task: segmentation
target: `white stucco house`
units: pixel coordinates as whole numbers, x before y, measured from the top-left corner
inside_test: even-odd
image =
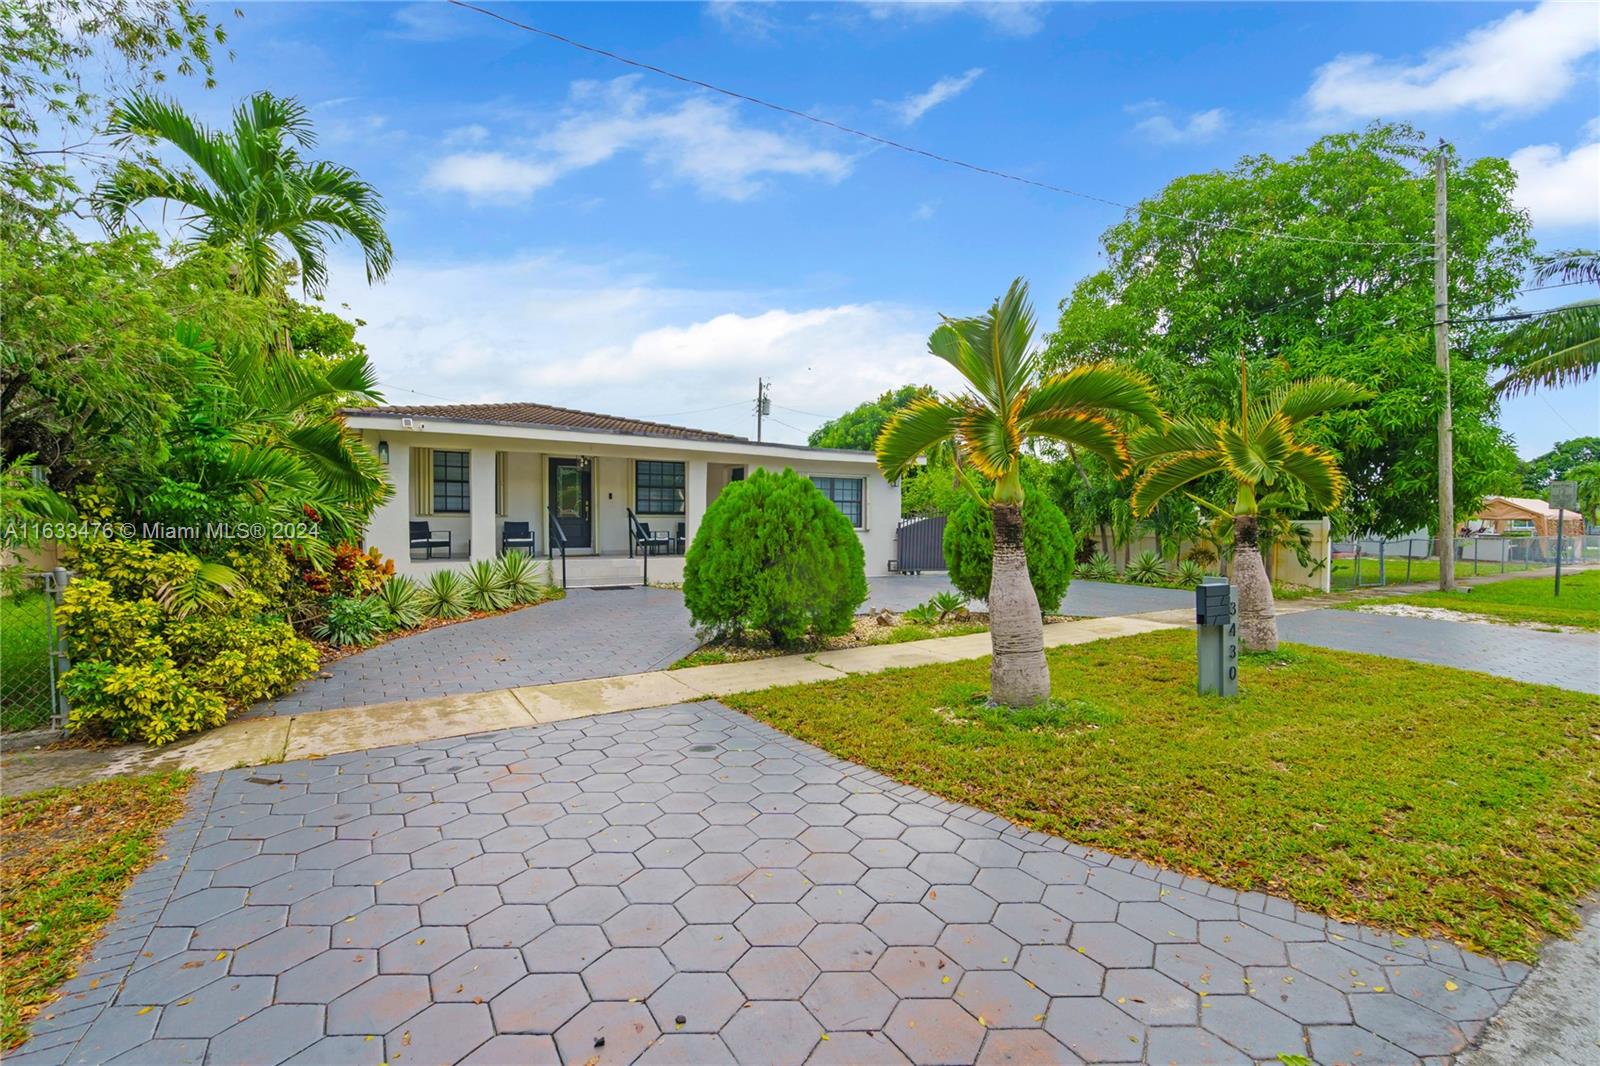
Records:
[[[534,555],[559,559],[563,536],[571,584],[639,580],[641,570],[628,513],[669,544],[657,547],[649,561],[651,581],[681,580],[683,550],[692,540],[707,507],[728,484],[757,469],[791,469],[811,478],[851,521],[863,542],[868,574],[888,572],[900,510],[900,488],[879,474],[872,454],[754,441],[738,436],[531,403],[357,407],[343,412],[347,422],[385,462],[395,495],[374,514],[365,541],[394,560],[399,571],[424,579],[434,570],[499,556],[504,538],[531,534]]]

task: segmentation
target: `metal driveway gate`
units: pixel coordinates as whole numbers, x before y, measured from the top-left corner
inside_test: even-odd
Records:
[[[917,573],[925,570],[940,571],[947,569],[944,556],[943,541],[947,519],[946,515],[930,515],[902,519],[896,527],[895,557],[890,563],[890,570],[902,573]]]

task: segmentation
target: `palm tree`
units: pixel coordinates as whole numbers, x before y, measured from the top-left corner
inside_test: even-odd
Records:
[[[192,210],[183,220],[196,231],[194,243],[226,247],[237,257],[238,282],[247,293],[259,294],[276,289],[284,280],[285,254],[297,262],[303,289],[310,296],[320,295],[327,284],[326,241],[353,238],[362,248],[369,283],[383,278],[391,267],[393,251],[383,227],[384,207],[376,191],[347,167],[302,159],[300,152],[316,145],[307,109],[297,101],[260,92],[236,109],[231,132],[212,132],[175,103],[138,93],[118,105],[109,131],[125,139],[144,138],[170,143],[196,167],[175,170],[155,161],[123,161],[95,190],[94,203],[112,230],[125,226],[128,215],[147,200],[171,201]]]
[[[182,327],[177,337],[202,385],[184,415],[183,442],[175,451],[171,475],[193,485],[208,500],[236,500],[258,509],[317,563],[325,561],[331,543],[358,539],[371,511],[393,494],[380,460],[332,408],[356,399],[382,400],[366,354],[354,353],[327,365],[318,360],[273,358],[264,348],[240,344],[217,349],[190,327]],[[297,534],[297,528],[314,525],[321,531],[314,535]]]
[[[971,387],[960,396],[924,396],[896,414],[876,440],[877,464],[891,481],[907,474],[921,457],[947,444],[953,447],[957,468],[969,490],[993,510],[994,550],[988,602],[992,640],[991,700],[1009,707],[1031,706],[1048,698],[1051,684],[1043,652],[1042,615],[1030,581],[1023,545],[1021,507],[1024,495],[1020,472],[1023,451],[1032,438],[1056,439],[1099,456],[1118,474],[1129,467],[1126,438],[1112,416],[1129,416],[1149,422],[1161,419],[1152,388],[1142,377],[1108,365],[1085,366],[1043,378],[1033,343],[1035,319],[1021,278],[983,316],[945,320],[929,337],[929,352],[953,365]],[[967,473],[968,467],[989,484],[982,492]]]
[[[1162,498],[1201,479],[1220,474],[1235,483],[1235,500],[1232,510],[1234,533],[1233,578],[1239,589],[1240,634],[1246,650],[1276,650],[1278,640],[1273,595],[1259,548],[1259,523],[1263,513],[1307,508],[1326,511],[1340,503],[1346,484],[1335,455],[1323,447],[1298,440],[1295,431],[1316,416],[1369,397],[1362,387],[1335,378],[1319,377],[1284,386],[1252,402],[1248,394],[1247,371],[1241,370],[1240,404],[1232,417],[1213,422],[1191,416],[1141,431],[1131,440],[1134,459],[1143,471],[1133,490],[1132,505],[1136,514],[1148,514]]]
[[[1510,396],[1537,388],[1555,388],[1585,382],[1600,369],[1600,299],[1591,298],[1567,304],[1527,321],[1508,335],[1505,352],[1521,364],[1494,386],[1497,393]],[[1550,282],[1600,284],[1600,252],[1584,250],[1558,253],[1541,259],[1534,273],[1537,284]]]

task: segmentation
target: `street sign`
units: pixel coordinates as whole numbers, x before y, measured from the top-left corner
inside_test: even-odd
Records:
[[[1555,509],[1576,511],[1578,507],[1577,492],[1577,482],[1570,480],[1558,480],[1550,482],[1549,489],[1549,506]]]

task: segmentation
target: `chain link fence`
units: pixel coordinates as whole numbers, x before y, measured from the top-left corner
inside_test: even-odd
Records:
[[[1385,539],[1373,538],[1333,543],[1330,583],[1332,590],[1436,583],[1440,574],[1436,540],[1432,538]],[[1463,578],[1554,569],[1558,551],[1564,568],[1600,564],[1600,535],[1554,537],[1550,536],[1482,536],[1458,538],[1455,543],[1455,574]]]
[[[63,663],[54,612],[65,571],[8,575],[6,587],[0,591],[0,733],[65,725],[65,707],[56,685]]]

